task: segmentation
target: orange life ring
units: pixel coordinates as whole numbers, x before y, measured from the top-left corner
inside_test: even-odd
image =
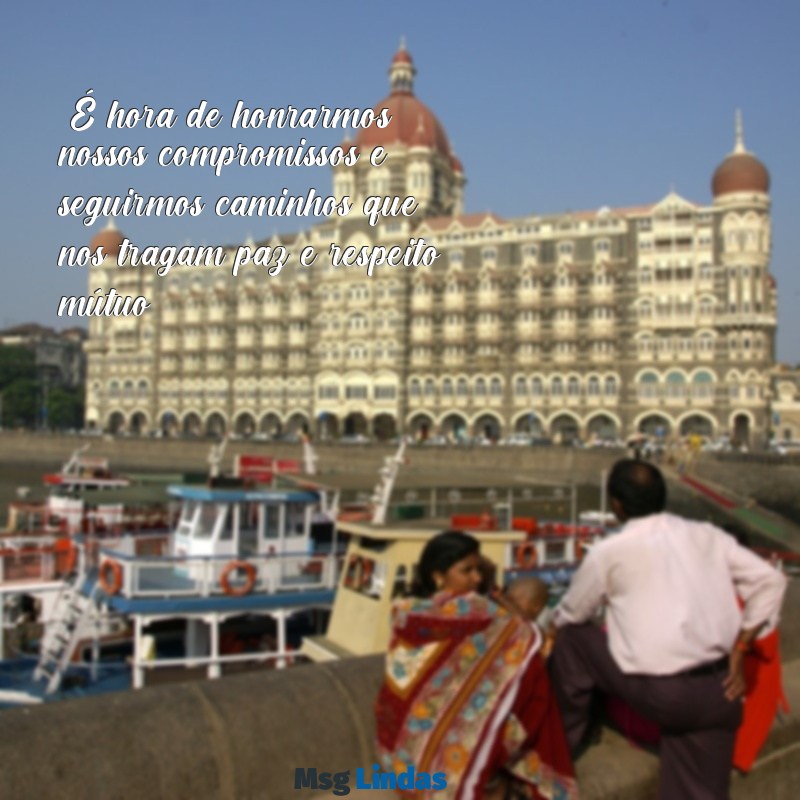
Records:
[[[220,585],[226,595],[235,596],[244,596],[251,592],[254,587],[256,580],[256,568],[252,563],[245,561],[239,560],[229,562],[224,569],[220,578]],[[240,586],[236,587],[231,585],[229,578],[231,573],[240,569],[244,571],[245,575],[245,582]]]
[[[538,555],[535,544],[531,542],[524,542],[518,546],[515,556],[516,565],[523,569],[531,569],[537,565]]]
[[[114,595],[118,593],[122,585],[122,566],[116,561],[111,559],[107,559],[100,565],[99,572],[99,581],[102,588],[107,595]]]

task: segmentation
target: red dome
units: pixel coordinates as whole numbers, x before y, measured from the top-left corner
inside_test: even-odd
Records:
[[[393,93],[383,101],[375,106],[376,116],[385,107],[392,119],[387,127],[381,129],[374,124],[359,132],[356,143],[361,148],[371,149],[377,146],[386,146],[399,143],[408,146],[425,146],[435,150],[450,160],[451,156],[450,145],[444,129],[430,109],[409,92],[398,91]]]
[[[95,235],[91,241],[90,245],[90,249],[93,254],[101,246],[105,257],[111,257],[116,258],[120,251],[121,246],[125,238],[121,232],[115,228],[111,227],[107,227]]]
[[[401,47],[392,59],[392,63],[395,64],[400,63],[413,64],[412,58],[408,52],[404,47]]]
[[[726,194],[738,192],[752,192],[769,193],[770,179],[767,169],[756,157],[748,152],[730,154],[719,166],[714,173],[712,180],[712,192],[715,197]]]
[[[451,161],[451,166],[454,172],[460,173],[464,173],[462,162],[453,154]]]

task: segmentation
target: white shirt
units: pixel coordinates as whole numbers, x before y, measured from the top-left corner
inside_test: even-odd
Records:
[[[732,536],[710,524],[691,521],[666,513],[630,520],[620,532],[592,547],[555,611],[553,620],[557,626],[588,621],[604,602],[608,605],[606,616],[610,652],[623,673],[668,675],[716,660],[730,652],[740,630],[766,624],[776,626],[787,581],[781,573],[752,552],[738,545]],[[742,612],[737,602],[737,595],[746,603]]]

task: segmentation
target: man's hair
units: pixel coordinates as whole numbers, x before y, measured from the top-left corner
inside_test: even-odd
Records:
[[[610,497],[618,501],[629,518],[643,517],[663,511],[666,505],[667,493],[665,481],[658,468],[647,462],[630,459],[622,459],[615,463],[608,477],[607,490]]]

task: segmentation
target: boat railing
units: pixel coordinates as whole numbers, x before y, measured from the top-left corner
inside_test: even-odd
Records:
[[[507,568],[522,571],[571,565],[576,566],[592,546],[604,536],[603,530],[599,527],[558,525],[554,529],[538,532],[522,542],[509,545],[507,561]]]
[[[36,536],[7,538],[0,542],[0,584],[23,583],[44,583],[63,580],[75,569],[77,553],[69,544],[60,542],[51,537]]]
[[[126,553],[120,550],[101,547],[99,551],[100,576],[107,594],[117,594],[128,599],[148,599],[178,597],[243,596],[253,594],[299,593],[334,589],[341,569],[343,553],[294,553],[240,556],[147,555]]]

